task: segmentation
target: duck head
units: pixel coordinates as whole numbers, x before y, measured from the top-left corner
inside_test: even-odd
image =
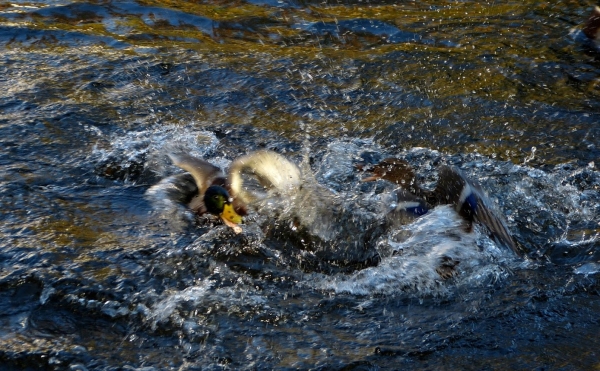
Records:
[[[417,189],[416,178],[414,171],[408,162],[397,158],[387,158],[375,165],[368,166],[360,164],[356,167],[371,174],[361,180],[364,181],[373,181],[381,179],[386,180],[398,185],[403,188],[413,192]]]
[[[225,188],[217,185],[214,185],[207,188],[204,194],[203,200],[207,211],[212,214],[220,217],[227,225],[231,226],[231,224],[236,225],[242,222],[242,218],[235,210],[233,206],[233,200]]]

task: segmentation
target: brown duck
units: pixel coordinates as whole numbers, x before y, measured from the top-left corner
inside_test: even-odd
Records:
[[[414,170],[406,161],[395,158],[386,158],[376,165],[369,167],[365,165],[358,165],[359,168],[371,174],[362,181],[372,181],[380,179],[386,180],[398,185],[400,188],[397,193],[399,203],[395,209],[416,216],[422,215],[435,206],[445,204],[453,205],[456,210],[467,222],[470,230],[474,221],[486,227],[494,238],[519,255],[519,251],[503,219],[492,210],[491,204],[480,185],[468,178],[458,169],[454,167],[444,166],[439,167],[439,178],[435,189],[431,191],[423,188],[418,184]]]

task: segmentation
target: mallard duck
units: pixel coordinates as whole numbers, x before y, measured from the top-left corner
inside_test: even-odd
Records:
[[[233,161],[226,175],[219,167],[213,165],[206,161],[182,152],[169,153],[170,158],[174,164],[192,175],[198,189],[198,194],[191,201],[188,206],[199,215],[208,213],[219,216],[223,222],[237,233],[241,232],[239,225],[243,221],[242,217],[248,213],[247,204],[257,199],[257,195],[244,189],[242,173],[247,172],[256,177],[261,185],[267,189],[275,189],[283,192],[300,185],[301,175],[299,168],[282,156],[272,151],[262,150],[240,157]]]
[[[444,166],[439,167],[439,177],[436,187],[433,191],[422,188],[418,183],[413,169],[406,161],[395,158],[386,158],[376,165],[369,167],[359,163],[359,168],[371,174],[362,181],[373,181],[379,179],[387,180],[401,187],[397,192],[398,203],[395,212],[401,211],[416,216],[422,215],[429,209],[438,205],[445,204],[453,204],[455,209],[468,223],[468,228],[471,229],[473,222],[477,222],[485,226],[498,241],[508,247],[516,253],[520,253],[503,219],[494,213],[491,204],[480,185],[466,177],[460,170],[454,167]]]

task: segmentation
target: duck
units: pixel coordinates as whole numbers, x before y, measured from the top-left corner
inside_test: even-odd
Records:
[[[482,225],[487,229],[495,240],[520,256],[520,252],[503,218],[494,211],[489,200],[480,184],[470,179],[458,168],[444,165],[440,166],[438,170],[438,181],[435,189],[429,190],[422,187],[418,182],[413,168],[407,161],[396,158],[386,158],[374,165],[357,164],[357,168],[369,174],[362,181],[386,180],[397,185],[400,189],[396,190],[397,204],[392,212],[396,214],[400,213],[416,217],[423,215],[435,206],[451,204],[456,211],[467,223],[467,231],[471,231],[474,223]]]
[[[192,176],[197,188],[197,193],[188,204],[188,207],[198,215],[208,213],[219,217],[224,224],[229,227],[236,233],[241,233],[243,229],[238,225],[243,223],[243,217],[248,214],[248,205],[261,197],[257,194],[245,189],[242,174],[247,173],[255,177],[264,189],[288,192],[301,185],[301,171],[296,165],[278,153],[268,150],[259,150],[237,158],[232,162],[227,174],[220,168],[202,159],[193,156],[182,151],[167,153],[174,165],[186,171]]]

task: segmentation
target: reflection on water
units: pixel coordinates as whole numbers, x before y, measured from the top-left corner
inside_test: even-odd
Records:
[[[583,40],[579,31],[593,4],[585,2],[527,2],[263,1],[15,2],[0,5],[0,185],[0,324],[0,359],[7,369],[116,369],[122,367],[158,369],[243,369],[552,368],[597,369],[599,230],[600,211],[598,49]],[[156,205],[146,191],[162,178],[177,173],[165,154],[174,145],[225,168],[238,156],[263,147],[277,151],[303,167],[321,193],[305,202],[326,199],[319,209],[299,208],[314,228],[302,229],[289,215],[302,204],[264,203],[261,213],[252,213],[239,236],[207,217],[196,221],[184,207],[168,202]],[[527,257],[519,259],[478,230],[466,234],[450,209],[438,208],[423,218],[388,229],[380,227],[390,206],[392,186],[383,182],[363,183],[353,164],[359,161],[376,162],[388,156],[404,158],[416,168],[422,185],[434,187],[439,164],[456,165],[487,190]],[[363,246],[379,254],[358,264],[326,259],[330,253],[348,251]],[[457,261],[455,277],[441,279],[434,268],[441,257]]]

